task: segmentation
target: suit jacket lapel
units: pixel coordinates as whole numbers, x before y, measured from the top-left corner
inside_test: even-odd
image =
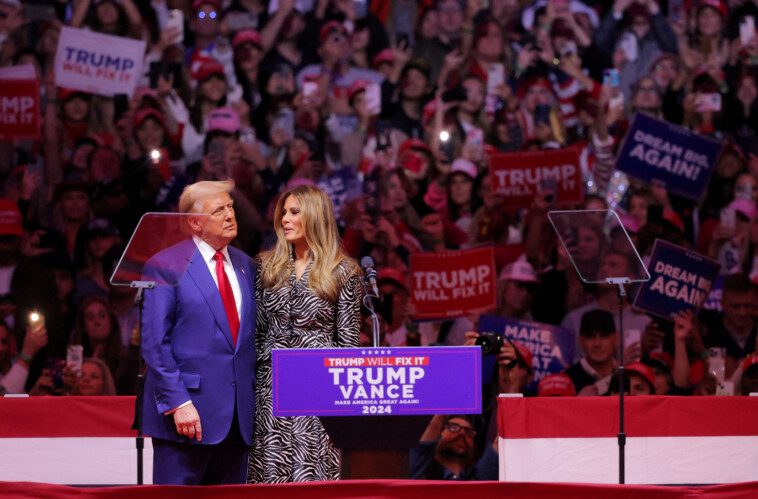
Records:
[[[223,332],[230,346],[234,348],[230,329],[224,306],[217,286],[211,275],[207,264],[203,259],[200,251],[195,251],[186,273],[191,277],[198,287],[200,292],[204,297],[218,325]]]
[[[249,286],[250,279],[246,274],[242,263],[238,255],[229,248],[229,255],[235,271],[240,288],[242,297],[241,301],[240,322],[237,345],[241,343],[240,338],[247,329],[251,319],[250,315],[252,311],[252,306],[251,299],[253,291]]]

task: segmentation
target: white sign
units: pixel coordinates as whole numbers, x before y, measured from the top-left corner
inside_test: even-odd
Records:
[[[123,93],[131,96],[139,82],[141,76],[146,42],[67,27],[62,27],[55,59],[55,75],[56,85],[106,96]]]

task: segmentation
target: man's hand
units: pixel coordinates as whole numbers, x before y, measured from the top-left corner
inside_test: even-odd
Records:
[[[176,410],[173,415],[177,431],[178,434],[186,436],[191,439],[197,438],[198,442],[202,440],[202,432],[199,414],[192,403],[187,405]]]

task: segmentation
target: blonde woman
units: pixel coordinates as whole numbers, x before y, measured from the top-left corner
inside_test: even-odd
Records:
[[[258,307],[256,330],[257,361],[256,366],[256,401],[254,435],[248,474],[248,483],[274,483],[333,480],[339,479],[339,455],[317,417],[272,417],[272,402],[271,349],[276,348],[318,348],[357,347],[359,343],[361,289],[357,262],[345,255],[341,247],[331,201],[323,191],[313,186],[300,185],[283,193],[276,206],[274,225],[278,240],[275,248],[259,255],[255,283],[256,302]]]

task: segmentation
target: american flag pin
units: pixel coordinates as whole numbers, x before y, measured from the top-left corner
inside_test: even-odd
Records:
[[[245,275],[246,275],[246,273],[244,269],[241,269],[242,274]]]

